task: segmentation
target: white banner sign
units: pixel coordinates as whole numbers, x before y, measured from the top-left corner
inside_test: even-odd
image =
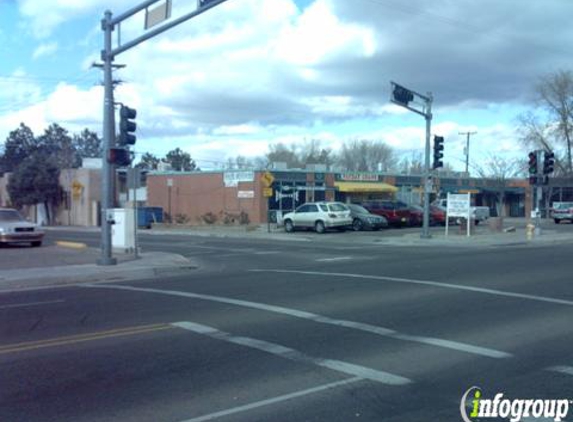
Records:
[[[254,198],[255,194],[254,191],[251,190],[247,191],[243,191],[239,190],[238,193],[238,198],[245,199],[250,199]]]
[[[470,211],[470,194],[448,194],[447,201],[447,217],[459,217],[468,218]]]
[[[228,172],[224,172],[224,183],[225,187],[237,187],[239,182],[254,182],[254,171],[230,171]]]

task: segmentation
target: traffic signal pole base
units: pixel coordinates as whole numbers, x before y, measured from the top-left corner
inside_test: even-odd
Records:
[[[113,257],[101,257],[96,260],[96,264],[99,266],[108,266],[117,265],[117,259]]]
[[[423,233],[421,233],[420,236],[421,239],[431,239],[432,237],[432,235],[428,233],[429,234]]]

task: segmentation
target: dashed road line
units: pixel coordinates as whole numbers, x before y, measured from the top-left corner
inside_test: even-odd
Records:
[[[282,358],[302,363],[311,364],[346,374],[389,385],[399,386],[410,384],[412,381],[408,378],[359,365],[337,360],[313,357],[291,348],[282,345],[253,338],[233,335],[210,326],[187,321],[170,324],[173,326],[216,339],[243,346],[255,349],[278,356]]]
[[[228,304],[275,313],[308,320],[315,322],[353,329],[400,340],[425,344],[491,358],[508,358],[513,356],[509,353],[497,350],[454,341],[431,337],[412,335],[402,333],[386,328],[374,325],[352,321],[336,319],[321,315],[299,310],[278,306],[224,297],[181,291],[155,289],[151,288],[144,288],[121,285],[97,284],[86,284],[81,287],[96,288],[104,288],[121,290],[145,292],[204,300]]]
[[[548,368],[547,369],[547,370],[573,376],[573,367],[569,366],[556,366]]]
[[[326,258],[316,259],[317,262],[329,262],[338,261],[349,260],[353,258],[350,256],[343,256],[341,257],[336,257]]]

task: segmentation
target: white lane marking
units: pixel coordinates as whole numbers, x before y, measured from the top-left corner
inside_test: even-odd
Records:
[[[14,304],[4,305],[0,306],[0,309],[15,308],[21,307],[36,306],[49,304],[66,302],[62,299],[60,300],[44,301],[38,302],[34,302],[24,303]]]
[[[353,258],[349,256],[343,256],[341,257],[336,257],[328,258],[316,259],[317,262],[329,262],[333,261],[348,260]]]
[[[213,413],[190,419],[180,422],[202,422],[216,419],[238,413],[270,405],[320,392],[338,387],[347,385],[361,381],[363,381],[363,379],[359,377],[353,377],[348,379],[323,385],[287,394],[264,400],[259,401]]]
[[[558,372],[564,374],[573,376],[573,367],[569,366],[556,366],[548,368],[549,371]]]
[[[187,292],[168,290],[164,290],[149,288],[142,288],[120,285],[92,284],[87,284],[82,287],[105,288],[154,293],[168,295],[178,296],[211,301],[228,304],[276,313],[317,322],[372,333],[378,335],[406,341],[416,342],[492,358],[508,358],[513,355],[505,352],[464,343],[436,338],[403,334],[390,329],[374,325],[346,320],[336,319],[321,315],[289,308],[248,301],[216,296]]]
[[[297,350],[282,345],[248,337],[235,336],[231,334],[206,325],[185,321],[170,324],[173,326],[220,340],[239,345],[260,350],[283,358],[298,362],[311,364],[365,379],[378,382],[389,385],[405,385],[412,382],[410,379],[397,375],[382,371],[337,360],[318,358],[307,355]]]
[[[256,255],[266,255],[277,254],[282,253],[279,251],[260,251],[253,253]]]
[[[410,279],[394,277],[369,275],[362,274],[310,271],[289,270],[275,269],[253,269],[248,271],[257,272],[282,273],[318,276],[339,277],[396,282],[402,283],[424,285],[443,288],[489,294],[492,295],[509,297],[537,301],[562,305],[573,306],[573,301],[569,300],[505,291],[493,289],[447,283],[424,280]]]

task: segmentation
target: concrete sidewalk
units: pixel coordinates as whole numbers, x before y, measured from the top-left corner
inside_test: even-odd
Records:
[[[115,255],[118,260],[118,264],[113,266],[99,266],[95,263],[99,253],[98,249],[88,248],[83,250],[81,256],[76,255],[72,264],[69,263],[69,255],[60,253],[61,260],[53,260],[49,266],[45,266],[0,270],[0,291],[8,291],[23,290],[73,285],[79,283],[123,281],[150,278],[180,274],[198,267],[182,255],[160,252],[142,253],[139,259],[125,255]]]
[[[349,244],[407,246],[440,246],[471,247],[533,245],[538,245],[573,242],[573,234],[569,232],[561,232],[549,225],[543,228],[540,236],[528,239],[525,229],[525,219],[508,218],[504,219],[504,228],[515,227],[515,232],[493,232],[485,225],[475,226],[470,237],[461,232],[459,226],[451,226],[449,236],[445,236],[445,229],[441,227],[431,227],[431,239],[424,239],[420,238],[421,228],[397,229],[391,229],[374,232],[357,232],[349,231],[342,233],[334,231],[320,234],[310,231],[298,231],[294,233],[286,233],[283,227],[275,224],[268,225],[230,226],[202,226],[166,225],[156,226],[150,230],[143,229],[138,231],[138,236],[159,236],[163,235],[196,236],[223,238],[308,242],[316,241],[327,244]],[[77,227],[69,230],[85,230]],[[85,231],[95,231],[92,227]],[[57,229],[66,229],[59,226]]]

